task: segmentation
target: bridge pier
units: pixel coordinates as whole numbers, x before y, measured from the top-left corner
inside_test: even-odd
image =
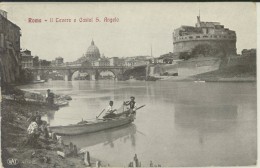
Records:
[[[64,81],[71,81],[72,79],[72,74],[65,74],[64,77]]]
[[[96,79],[96,74],[93,74],[89,77],[92,77],[89,79],[95,81]]]
[[[69,81],[68,76],[69,75],[65,74],[64,79],[65,81]]]
[[[41,80],[41,79],[40,75],[37,75],[36,78],[36,80]]]

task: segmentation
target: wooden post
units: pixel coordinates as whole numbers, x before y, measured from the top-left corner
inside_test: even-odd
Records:
[[[154,162],[150,161],[150,167],[153,167],[153,163]]]
[[[69,153],[72,154],[73,154],[74,150],[74,146],[72,142],[70,142],[69,147]]]
[[[133,162],[130,162],[128,166],[129,167],[133,167]]]
[[[133,159],[133,165],[134,167],[138,167],[138,162],[139,164],[138,160],[137,155],[136,153]]]
[[[101,162],[100,161],[96,161],[96,167],[99,168],[101,166]]]
[[[47,140],[49,137],[49,133],[47,127],[45,127],[44,130],[44,135]]]
[[[86,165],[87,166],[91,166],[90,159],[90,155],[88,151],[86,153],[85,151],[84,158],[84,162]]]
[[[75,156],[78,156],[77,146],[75,144],[73,150],[75,152],[73,152]]]

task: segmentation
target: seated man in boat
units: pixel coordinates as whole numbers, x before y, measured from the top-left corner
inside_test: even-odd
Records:
[[[54,93],[51,92],[49,88],[47,91],[46,97],[46,101],[49,105],[53,105],[54,103]]]
[[[128,106],[129,104],[129,111],[128,116],[131,112],[131,114],[134,114],[136,110],[137,107],[136,106],[135,97],[131,96],[130,99],[130,101],[128,101],[124,102],[124,105]]]
[[[114,112],[118,110],[114,109],[113,108],[113,101],[110,101],[109,104],[108,108],[107,106],[107,111],[103,118],[106,119],[111,118],[115,118],[116,116],[116,114]]]

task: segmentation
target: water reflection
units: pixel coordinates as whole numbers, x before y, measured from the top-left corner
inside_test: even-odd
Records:
[[[45,119],[46,118],[48,123],[50,124],[52,120],[53,121],[54,120],[54,116],[56,111],[52,110],[51,110],[46,114],[47,115],[42,118]]]
[[[87,147],[99,144],[103,144],[104,146],[108,146],[111,148],[115,147],[114,146],[114,141],[119,140],[119,141],[123,141],[123,143],[131,142],[131,146],[135,146],[136,136],[135,138],[136,130],[136,126],[133,124],[129,125],[102,131],[94,133],[89,134],[85,134],[74,136],[64,136],[64,141],[65,143],[69,143],[71,142],[75,144],[79,147],[81,148],[83,147]]]
[[[186,129],[193,130],[197,131],[199,143],[203,146],[204,141],[204,137],[209,134],[224,133],[226,133],[230,131],[234,128],[236,128],[236,122],[238,114],[238,107],[234,105],[213,105],[215,104],[207,105],[190,105],[178,104],[176,105],[175,106],[175,121],[176,129]]]

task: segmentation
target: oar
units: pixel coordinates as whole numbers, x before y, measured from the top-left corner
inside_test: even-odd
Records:
[[[141,135],[146,136],[145,134],[140,131],[136,130],[136,132],[140,133]]]
[[[99,118],[99,116],[103,113],[105,109],[101,110],[103,111],[95,118]]]
[[[145,106],[146,105],[143,105],[137,108],[136,109],[135,111]]]

